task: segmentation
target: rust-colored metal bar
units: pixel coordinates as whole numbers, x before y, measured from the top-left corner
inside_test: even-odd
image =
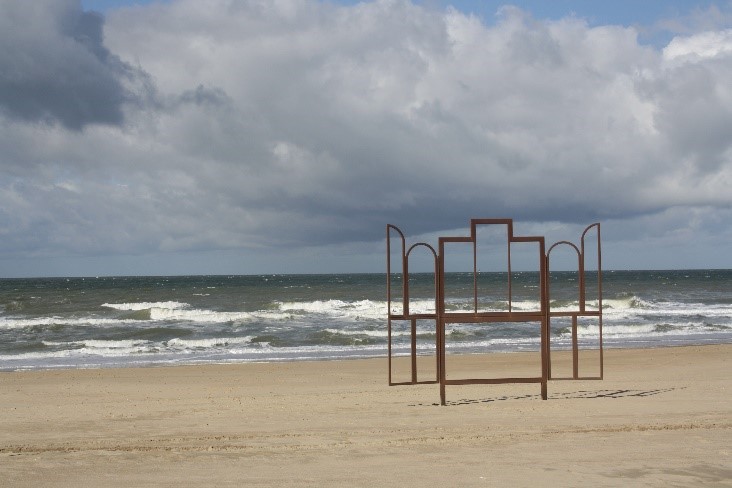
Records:
[[[513,235],[513,219],[507,218],[474,218],[470,220],[471,224],[471,232],[474,236],[477,225],[487,225],[502,224],[508,226],[509,235]]]
[[[507,227],[507,281],[508,308],[508,312],[510,313],[513,311],[512,302],[513,304],[512,296],[513,298],[512,285],[511,248],[512,237],[513,239],[512,225]]]
[[[542,321],[541,340],[541,359],[542,367],[541,396],[543,400],[548,400],[549,360],[549,336],[548,307],[549,299],[547,291],[547,272],[545,256],[546,251],[544,237],[539,237],[539,248],[540,257],[539,262],[540,268],[539,272],[540,282],[541,308],[543,317]]]
[[[443,321],[446,323],[480,323],[503,322],[541,322],[546,315],[539,312],[485,312],[480,313],[464,312],[452,312],[443,314]]]
[[[598,322],[599,334],[600,373],[600,379],[604,379],[604,357],[603,334],[603,316],[602,318],[603,302],[602,273],[601,238],[601,227],[599,222],[587,226],[582,235],[581,241],[583,261],[584,261],[585,251],[585,239],[587,234],[592,228],[596,228],[597,232],[597,278],[598,298],[599,324]]]
[[[556,242],[550,246],[546,253],[546,288],[547,296],[551,298],[551,278],[550,257],[553,250],[558,247],[564,245],[568,246],[575,251],[577,259],[577,267],[579,276],[578,281],[578,299],[580,304],[582,303],[581,292],[583,280],[582,277],[582,256],[579,248],[574,243],[565,240]],[[569,316],[576,319],[576,312],[558,313],[551,312],[551,304],[549,298],[547,316],[548,330],[547,363],[549,379],[552,379],[551,368],[551,316]],[[574,351],[577,347],[576,334],[572,334],[572,347]]]
[[[387,257],[387,302],[389,306],[388,312],[391,316],[391,303],[392,299],[391,286],[391,232],[393,230],[399,234],[401,245],[402,277],[403,284],[404,282],[405,252],[406,243],[404,235],[399,228],[391,224],[387,224],[386,229],[386,234],[387,241],[386,245]],[[404,313],[404,307],[402,310],[402,316]],[[404,283],[403,285],[403,291],[404,289]]]
[[[412,382],[416,384],[418,382],[417,375],[417,330],[416,328],[417,322],[415,318],[410,319],[411,325],[411,374]]]
[[[439,330],[439,314],[438,310],[439,298],[439,284],[440,280],[439,275],[438,254],[433,250],[435,252],[434,261],[434,285],[435,307],[433,316],[435,329],[435,337],[436,365],[435,369],[436,373],[435,381],[439,383],[440,380],[441,368],[440,337]]]
[[[433,319],[435,322],[435,332],[437,332],[436,312],[431,314],[409,314],[413,321],[411,334],[412,350],[412,380],[414,384],[418,383],[417,376],[417,348],[416,341],[417,337],[416,324],[416,319]],[[409,281],[409,258],[413,250],[419,247],[423,247],[431,252],[433,259],[433,263],[435,303],[435,308],[437,304],[437,254],[433,247],[428,244],[421,242],[413,244],[406,252],[405,257],[407,264],[405,269],[406,273],[406,280]],[[435,382],[438,381],[439,363],[438,361],[436,367]],[[438,357],[437,349],[438,347],[436,341],[436,357]],[[406,292],[409,292],[408,287]],[[409,302],[409,296],[407,301]]]
[[[392,300],[391,283],[391,231],[393,230],[399,234],[401,241],[401,253],[402,261],[404,261],[405,249],[405,242],[404,235],[399,228],[391,224],[386,224],[386,248],[387,260],[386,267],[387,271],[386,275],[387,287],[387,317],[388,331],[387,336],[388,348],[388,381],[389,385],[393,385],[392,370],[392,313],[391,304]],[[402,308],[402,316],[405,311]],[[404,276],[401,278],[404,280]]]
[[[505,377],[503,378],[479,378],[463,379],[447,380],[445,384],[452,385],[484,384],[497,384],[520,383],[543,383],[543,377]]]
[[[477,257],[477,234],[473,234],[473,239],[472,245],[473,251],[473,307],[474,313],[478,313],[478,280]]]
[[[557,247],[563,245],[571,247],[577,255],[577,268],[579,275],[578,280],[577,291],[580,297],[580,303],[582,303],[582,298],[584,295],[582,288],[584,281],[584,268],[582,256],[582,252],[572,242],[566,241],[558,241],[550,246],[546,253],[547,261],[547,273],[551,272],[549,265],[549,257],[556,246]],[[547,280],[547,293],[551,296],[551,286]],[[549,279],[550,275],[547,275],[547,279]],[[585,312],[584,308],[580,311]]]
[[[577,315],[572,315],[572,345],[573,367],[573,379],[579,379],[579,351],[577,339]]]
[[[548,380],[553,380],[552,373],[551,350],[551,344],[550,346],[551,337],[549,336],[548,340],[549,344],[547,345],[546,352],[546,360],[547,376]],[[551,317],[548,313],[546,317],[547,325],[547,330],[551,331]]]
[[[551,312],[551,317],[571,317],[578,314],[580,312],[572,311],[557,311],[555,312]],[[582,316],[587,317],[599,317],[601,312],[595,311],[587,311],[581,314]]]
[[[586,292],[585,269],[585,263],[584,240],[584,233],[583,235],[582,244],[581,242],[582,250],[579,256],[579,280],[578,278],[579,286],[579,310],[584,313],[586,310]]]
[[[438,239],[438,291],[438,300],[436,306],[436,311],[438,327],[439,347],[438,356],[439,354],[439,369],[440,401],[442,406],[446,405],[446,391],[445,387],[446,383],[445,344],[445,324],[444,320],[445,310],[445,293],[444,260],[445,242],[452,242],[447,238],[442,237]]]

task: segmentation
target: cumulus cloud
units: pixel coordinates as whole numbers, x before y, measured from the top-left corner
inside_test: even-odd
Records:
[[[713,58],[722,55],[732,53],[732,28],[727,30],[706,32],[690,36],[680,36],[673,39],[663,50],[664,58],[668,60],[691,57],[698,58]]]
[[[728,80],[732,78],[729,29],[677,36],[663,51],[640,43],[635,28],[590,25],[576,16],[548,22],[514,7],[504,7],[492,25],[453,9],[436,10],[403,0],[370,2],[347,6],[298,0],[237,2],[181,0],[114,11],[105,19],[80,9],[78,4],[51,2],[48,9],[30,8],[31,2],[3,3],[3,9],[34,24],[34,28],[2,30],[3,43],[20,47],[21,53],[0,55],[1,72],[19,74],[0,82],[0,146],[6,171],[0,179],[0,233],[5,253],[132,253],[242,248],[288,248],[381,239],[385,222],[402,224],[414,235],[455,228],[476,216],[512,217],[524,221],[559,221],[566,224],[646,218],[676,208],[703,208],[702,219],[732,205],[729,189],[732,175],[732,95]],[[61,124],[38,126],[35,122],[52,118]],[[5,70],[31,58],[30,66]]]

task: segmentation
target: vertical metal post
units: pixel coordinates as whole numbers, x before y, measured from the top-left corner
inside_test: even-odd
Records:
[[[541,303],[540,308],[542,313],[541,334],[541,365],[542,369],[541,386],[541,396],[543,400],[547,400],[548,396],[549,358],[549,308],[547,282],[548,269],[547,266],[544,237],[539,238],[540,254],[541,257],[539,261],[540,297]]]
[[[387,325],[388,347],[388,384],[392,385],[392,338],[391,303],[391,263],[390,229],[391,225],[387,224],[386,229],[386,277],[387,307]]]
[[[552,379],[551,366],[551,308],[549,298],[551,296],[550,289],[550,281],[549,254],[547,253],[544,257],[544,274],[543,278],[547,296],[547,306],[545,315],[547,324],[546,326],[547,330],[546,362],[547,374],[548,379]]]
[[[579,376],[579,358],[578,353],[577,330],[577,315],[573,313],[572,318],[572,341],[573,363],[573,378],[578,380]]]
[[[582,260],[584,263],[585,249],[585,238],[589,230],[596,226],[597,232],[597,278],[598,300],[598,316],[599,338],[600,370],[599,380],[604,378],[604,357],[603,334],[603,307],[602,268],[601,245],[601,226],[599,222],[587,227],[584,231],[581,238]]]
[[[478,313],[478,281],[477,258],[477,233],[472,243],[473,245],[473,293],[474,309],[474,313]]]
[[[512,224],[507,226],[507,272],[508,284],[507,282],[508,290],[508,313],[512,312],[512,278],[511,255],[511,238],[513,235],[513,231]],[[543,257],[543,251],[542,254]]]
[[[597,250],[598,268],[597,272],[598,286],[598,299],[599,321],[600,372],[600,379],[604,378],[603,337],[603,304],[602,273],[601,242],[600,224],[599,222],[596,224],[597,228]]]
[[[412,318],[411,321],[411,375],[412,383],[417,383],[417,351],[416,328],[416,318]]]
[[[434,255],[434,277],[435,313],[434,322],[435,329],[436,365],[436,375],[435,380],[440,383],[441,373],[441,354],[440,345],[439,322],[439,314],[438,310],[439,306],[439,285],[440,281],[438,256]]]
[[[387,327],[388,377],[389,386],[393,384],[392,369],[392,314],[391,305],[392,301],[391,280],[391,230],[398,232],[401,242],[402,278],[403,286],[403,305],[407,301],[407,297],[404,293],[408,291],[404,284],[406,278],[404,272],[406,268],[405,249],[405,241],[404,236],[400,229],[393,225],[387,223],[386,228],[386,241],[387,261],[386,265],[387,295]],[[407,312],[403,307],[402,313],[402,316]]]
[[[409,315],[409,287],[408,260],[408,256],[406,255],[405,248],[406,245],[404,239],[402,241],[402,285],[403,311],[403,315],[405,316]]]
[[[444,320],[445,286],[444,253],[444,242],[442,238],[439,238],[438,257],[437,255],[439,276],[438,297],[436,308],[436,312],[438,328],[439,342],[439,359],[440,365],[439,370],[440,392],[440,397],[441,405],[446,405],[446,393],[445,388],[446,374],[445,351],[445,324]]]
[[[585,270],[585,258],[584,239],[583,235],[581,246],[581,252],[578,257],[578,270],[579,278],[578,276],[579,288],[579,311],[583,313],[586,311],[586,293]]]

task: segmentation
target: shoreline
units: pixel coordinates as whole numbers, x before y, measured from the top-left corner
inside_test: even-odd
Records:
[[[197,360],[168,362],[162,361],[154,361],[134,363],[130,362],[111,363],[107,364],[75,365],[36,366],[16,368],[0,367],[0,374],[40,371],[87,370],[103,370],[137,368],[156,368],[198,366],[203,367],[225,365],[270,364],[304,363],[321,362],[343,362],[374,360],[388,360],[385,351],[384,354],[371,356],[354,354],[350,356],[328,357],[286,358],[278,358],[262,360],[254,359],[235,359],[216,361]],[[604,351],[613,350],[649,350],[671,348],[700,347],[708,347],[730,345],[732,342],[716,342],[696,342],[675,344],[666,342],[653,344],[644,343],[639,346],[618,345],[608,344],[604,345]],[[447,356],[470,356],[538,353],[539,349],[518,351],[514,350],[464,351],[447,352]],[[571,348],[565,347],[551,349],[551,353],[569,353]],[[418,358],[435,358],[434,352],[421,354],[417,353]],[[598,348],[580,348],[580,350],[589,353],[597,352]],[[408,353],[392,356],[401,360],[410,357]]]
[[[549,380],[549,401],[540,400],[539,384],[447,386],[448,406],[439,406],[439,385],[388,386],[386,358],[370,359],[16,371],[0,375],[0,486],[206,486],[229,483],[251,486],[414,486],[432,482],[455,486],[534,486],[537,478],[556,486],[678,485],[727,486],[732,478],[732,344],[605,350],[605,380]],[[535,367],[536,353],[454,354],[454,371],[523,371]],[[553,352],[559,362],[568,360],[567,353]]]

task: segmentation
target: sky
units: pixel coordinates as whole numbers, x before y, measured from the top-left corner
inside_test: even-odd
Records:
[[[438,235],[467,235],[470,218],[514,218],[515,233],[576,242],[585,226],[600,221],[604,269],[732,268],[732,1],[463,1],[169,0],[165,1],[77,0],[0,0],[0,277],[384,272],[386,223],[399,226],[411,242],[435,243]]]

